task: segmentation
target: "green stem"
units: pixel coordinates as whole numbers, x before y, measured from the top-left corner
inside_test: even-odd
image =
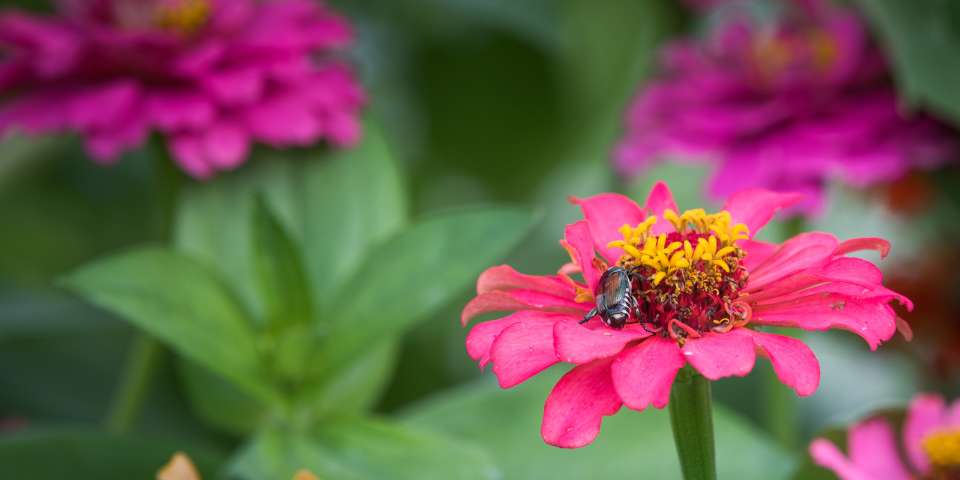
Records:
[[[115,433],[124,433],[130,430],[139,417],[140,410],[149,392],[153,377],[163,353],[161,345],[150,336],[140,333],[133,340],[131,350],[128,354],[119,387],[114,394],[109,411],[106,424],[108,430]]]
[[[712,415],[710,381],[686,367],[679,373],[673,385],[669,405],[669,410],[672,429],[684,480],[716,480],[715,450]]]
[[[125,366],[118,386],[112,397],[106,420],[106,427],[110,432],[121,433],[129,431],[139,418],[144,402],[148,396],[158,366],[164,355],[164,349],[159,342],[147,334],[140,331],[132,341],[131,348],[125,361]],[[173,164],[164,145],[157,141],[153,150],[155,188],[153,194],[156,201],[155,210],[157,237],[167,243],[171,240],[177,200],[182,175]]]

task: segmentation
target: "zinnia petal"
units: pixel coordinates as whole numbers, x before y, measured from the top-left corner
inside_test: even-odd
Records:
[[[587,221],[579,221],[566,227],[564,240],[568,248],[572,249],[572,254],[576,256],[575,260],[580,268],[585,281],[591,292],[597,291],[596,290],[601,274],[594,265],[595,253],[595,246]]]
[[[725,333],[709,333],[700,338],[689,338],[681,348],[685,359],[689,363],[705,377],[711,380],[717,380],[724,377],[733,376],[745,376],[752,370],[755,362],[755,348],[754,343],[749,334],[742,329],[737,328]]]
[[[776,252],[751,271],[746,290],[751,291],[756,290],[770,283],[805,269],[816,267],[830,260],[838,245],[837,239],[833,235],[817,232],[810,232],[798,235],[784,242]]]
[[[525,290],[511,290],[509,291],[494,291],[481,294],[470,300],[461,313],[461,323],[465,326],[469,321],[477,316],[485,313],[521,310],[534,310],[560,312],[577,313],[581,316],[590,309],[590,305],[577,303],[573,300],[535,291]]]
[[[747,329],[738,329],[743,331],[751,336],[755,346],[765,353],[770,360],[776,374],[782,383],[796,391],[798,396],[808,396],[815,392],[819,385],[820,379],[820,368],[818,360],[812,351],[801,340],[782,335],[759,332]]]
[[[472,327],[466,338],[466,347],[468,354],[473,360],[478,362],[478,367],[483,368],[489,362],[492,345],[503,330],[521,321],[534,322],[554,323],[564,319],[571,318],[565,315],[525,310],[497,319],[479,323]]]
[[[911,476],[899,458],[899,453],[894,434],[888,422],[881,418],[875,418],[859,423],[849,430],[847,441],[849,457],[853,463],[859,466],[862,471],[869,474],[871,478],[878,480],[910,480]]]
[[[652,404],[655,408],[663,408],[668,404],[672,384],[677,373],[685,363],[681,350],[673,339],[656,336],[646,339],[637,345],[627,349],[617,356],[612,366],[612,376],[615,388],[620,397],[629,408],[640,411]]]
[[[481,294],[497,290],[523,289],[547,293],[561,297],[571,297],[575,295],[574,289],[566,282],[556,276],[546,276],[528,275],[517,272],[514,268],[508,265],[500,265],[489,268],[480,275],[477,282],[477,293]]]
[[[815,294],[778,304],[753,306],[753,323],[781,326],[790,326],[810,330],[825,330],[831,328],[838,328],[850,331],[862,337],[874,351],[881,343],[890,339],[896,331],[896,314],[885,302],[865,301],[839,294]]]
[[[666,233],[673,231],[674,229],[673,225],[663,217],[664,210],[671,210],[676,213],[680,213],[679,209],[669,188],[665,182],[659,181],[652,188],[646,201],[645,205],[650,214],[658,216],[657,223],[651,227],[651,232],[655,234]]]
[[[811,443],[809,452],[815,463],[832,471],[838,476],[840,480],[875,480],[874,478],[851,461],[831,442],[825,439],[820,438]]]
[[[923,394],[914,398],[910,404],[905,422],[903,426],[903,440],[909,459],[916,470],[923,473],[930,472],[930,462],[922,446],[923,438],[934,430],[942,426],[945,420],[946,408],[943,398],[937,395]]]
[[[621,249],[606,246],[612,241],[623,239],[618,229],[625,224],[634,226],[642,222],[646,216],[642,208],[629,198],[623,195],[612,193],[603,193],[584,199],[570,197],[570,201],[580,206],[587,223],[594,242],[595,247],[610,264],[615,263],[622,253]]]
[[[881,258],[886,257],[890,250],[890,243],[884,239],[873,237],[864,237],[847,240],[840,244],[834,254],[838,256],[865,250],[874,250],[880,253]]]
[[[760,189],[747,189],[734,194],[729,198],[723,209],[729,212],[734,223],[742,223],[748,226],[751,237],[755,236],[760,229],[765,226],[777,211],[795,205],[803,199],[802,195],[793,193],[781,193]]]
[[[595,329],[590,329],[580,324],[576,321],[560,321],[554,326],[554,335],[556,352],[561,361],[571,363],[580,364],[587,363],[591,361],[616,355],[630,342],[652,335],[639,325],[628,325],[624,329],[618,330],[602,327]]]
[[[548,317],[531,318],[523,318],[506,328],[495,338],[490,350],[490,359],[493,364],[492,372],[497,376],[501,388],[511,388],[559,361],[554,349],[553,328],[557,319]]]
[[[541,429],[541,434],[545,442],[551,445],[564,448],[579,448],[591,443],[599,433],[603,417],[615,414],[620,408],[622,403],[611,381],[611,364],[614,359],[604,359],[575,367],[562,377],[555,386],[546,401]]]

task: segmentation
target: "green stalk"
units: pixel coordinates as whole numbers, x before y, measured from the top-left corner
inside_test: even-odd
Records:
[[[672,429],[684,480],[713,480],[717,479],[711,400],[711,386],[709,380],[686,367],[678,373],[671,391],[669,410]]]
[[[113,433],[124,433],[130,430],[139,418],[142,407],[149,393],[156,372],[164,354],[164,349],[159,342],[147,334],[141,332],[133,339],[118,386],[112,397],[106,420],[106,428]],[[155,189],[154,190],[157,237],[166,243],[171,240],[181,175],[174,165],[164,145],[156,140],[153,150],[154,174]]]

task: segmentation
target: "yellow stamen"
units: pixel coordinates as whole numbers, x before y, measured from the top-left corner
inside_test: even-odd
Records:
[[[198,30],[210,17],[210,6],[208,0],[170,0],[162,3],[157,7],[155,19],[156,25],[167,30],[173,30],[184,33],[192,33]]]
[[[922,446],[931,462],[935,467],[948,468],[956,468],[960,467],[960,429],[937,431],[928,435],[922,440]]]

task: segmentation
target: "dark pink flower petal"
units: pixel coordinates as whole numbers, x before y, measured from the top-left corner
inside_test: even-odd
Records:
[[[604,359],[575,367],[562,377],[555,386],[546,401],[541,429],[541,434],[545,442],[551,445],[563,448],[578,448],[590,444],[599,433],[603,417],[612,415],[619,411],[622,403],[611,381],[611,367],[612,359]]]
[[[864,250],[874,250],[880,253],[881,258],[886,257],[890,249],[890,243],[882,238],[870,237],[864,237],[847,240],[839,244],[834,254],[838,256]]]
[[[173,158],[181,167],[186,172],[195,178],[202,179],[209,178],[214,172],[205,155],[205,150],[202,140],[195,135],[189,135],[185,134],[172,137],[167,141]]]
[[[140,98],[141,90],[137,82],[127,79],[119,79],[115,81],[78,90],[67,103],[66,108],[67,123],[73,128],[85,132],[101,129],[115,128],[124,126],[121,122],[128,116]]]
[[[877,480],[851,461],[831,442],[823,438],[819,438],[812,442],[809,449],[809,452],[815,463],[834,472],[838,476],[840,480]]]
[[[554,338],[556,352],[561,361],[570,363],[579,364],[587,363],[597,359],[613,356],[619,353],[629,343],[652,335],[639,325],[629,325],[620,330],[603,327],[591,329],[579,324],[576,320],[558,322],[554,328]]]
[[[748,189],[736,193],[729,198],[723,209],[729,212],[734,223],[744,223],[749,229],[749,233],[751,237],[755,236],[759,231],[773,216],[779,210],[790,207],[798,203],[803,199],[802,195],[791,193],[781,193],[760,189]]]
[[[624,195],[609,193],[603,193],[584,199],[570,197],[570,201],[580,206],[589,228],[595,247],[609,263],[616,263],[623,251],[618,248],[608,248],[607,244],[615,240],[621,240],[622,236],[619,232],[619,228],[625,224],[634,226],[642,222],[646,216],[643,209],[632,200]]]
[[[567,315],[526,310],[517,312],[502,318],[479,323],[473,326],[466,337],[466,348],[469,356],[478,363],[478,367],[483,368],[489,362],[492,345],[503,330],[521,321],[554,323],[562,321],[576,319]]]
[[[542,276],[522,274],[509,265],[500,265],[489,268],[480,275],[477,282],[477,293],[481,294],[498,290],[524,289],[546,293],[561,297],[573,297],[575,292],[572,286],[557,276]]]
[[[465,343],[467,352],[471,359],[477,362],[480,369],[484,368],[490,359],[490,350],[493,343],[496,338],[503,330],[520,320],[516,316],[524,315],[528,315],[533,312],[527,311],[517,312],[506,317],[478,323],[472,327],[467,335]]]
[[[908,408],[907,415],[903,428],[903,440],[910,462],[916,470],[922,473],[928,473],[930,469],[930,462],[922,446],[923,439],[930,433],[944,425],[946,410],[945,402],[939,395],[929,394],[922,394],[915,397]]]
[[[650,228],[653,234],[667,233],[673,231],[674,227],[670,222],[663,218],[663,212],[666,210],[671,210],[678,214],[681,213],[668,186],[665,182],[659,181],[652,188],[649,194],[645,205],[650,215],[654,215],[658,216],[657,223]]]
[[[506,328],[495,338],[491,347],[489,357],[493,365],[492,369],[502,388],[509,388],[518,384],[558,362],[554,348],[553,333],[554,325],[559,319],[555,317],[543,316],[531,316],[522,318]]]
[[[564,241],[567,247],[575,257],[576,262],[580,268],[585,282],[591,292],[595,292],[602,272],[599,272],[594,265],[595,253],[595,246],[587,221],[579,221],[569,225],[565,229]]]
[[[654,335],[638,344],[623,351],[616,357],[611,367],[613,382],[617,393],[629,408],[640,411],[652,404],[655,408],[664,408],[669,402],[671,386],[678,371],[686,363],[679,347],[674,340]]]
[[[590,305],[577,303],[572,300],[540,292],[525,290],[512,290],[508,291],[494,291],[481,294],[470,300],[461,313],[461,322],[464,326],[473,318],[484,313],[520,310],[533,310],[570,313],[577,314],[581,316],[590,309]]]
[[[354,112],[346,110],[342,111],[334,111],[327,114],[322,118],[323,130],[327,139],[333,144],[339,146],[347,147],[356,145],[359,141],[361,136],[361,125]]]
[[[239,68],[226,69],[209,73],[201,77],[201,82],[208,92],[221,103],[227,105],[236,105],[249,104],[259,99],[263,92],[265,80],[260,69],[249,66]]]
[[[749,334],[755,346],[763,352],[770,360],[776,374],[782,383],[791,388],[800,396],[808,396],[815,392],[819,385],[820,379],[820,368],[818,360],[812,351],[801,340],[782,335],[763,333],[747,329],[737,329]]]
[[[757,267],[765,262],[780,248],[780,244],[765,242],[751,239],[739,241],[737,245],[747,253],[743,260],[743,265],[750,271],[754,271]]]
[[[883,418],[874,418],[858,424],[849,430],[847,440],[849,457],[853,463],[859,466],[861,470],[877,480],[908,480],[912,478],[907,469],[900,459],[895,437],[890,425]]]
[[[321,122],[311,110],[309,106],[297,100],[288,98],[272,98],[248,107],[242,116],[246,126],[257,139],[269,145],[280,148],[284,147],[308,145],[319,138],[322,131]]]
[[[211,164],[219,169],[233,169],[243,163],[249,153],[250,145],[250,139],[245,131],[237,125],[231,122],[220,122],[207,129],[204,138],[204,144],[206,156]]]
[[[810,232],[798,235],[784,242],[776,252],[751,271],[746,290],[748,292],[756,290],[770,283],[805,269],[817,267],[830,260],[837,246],[837,240],[833,235],[817,232]]]
[[[689,338],[681,349],[685,359],[689,363],[705,377],[711,380],[717,380],[724,377],[735,376],[746,376],[752,369],[755,362],[755,347],[750,335],[740,328],[736,328],[726,333],[709,333],[700,338]]]
[[[153,124],[163,131],[172,132],[184,129],[199,129],[207,127],[213,120],[215,115],[215,109],[211,101],[199,92],[182,91],[151,92],[146,101],[147,114]]]
[[[862,300],[843,295],[827,293],[811,295],[776,304],[754,305],[752,323],[764,325],[789,326],[809,330],[825,330],[831,328],[837,328],[851,331],[864,339],[873,351],[882,343],[890,339],[896,331],[896,314],[885,301]]]

